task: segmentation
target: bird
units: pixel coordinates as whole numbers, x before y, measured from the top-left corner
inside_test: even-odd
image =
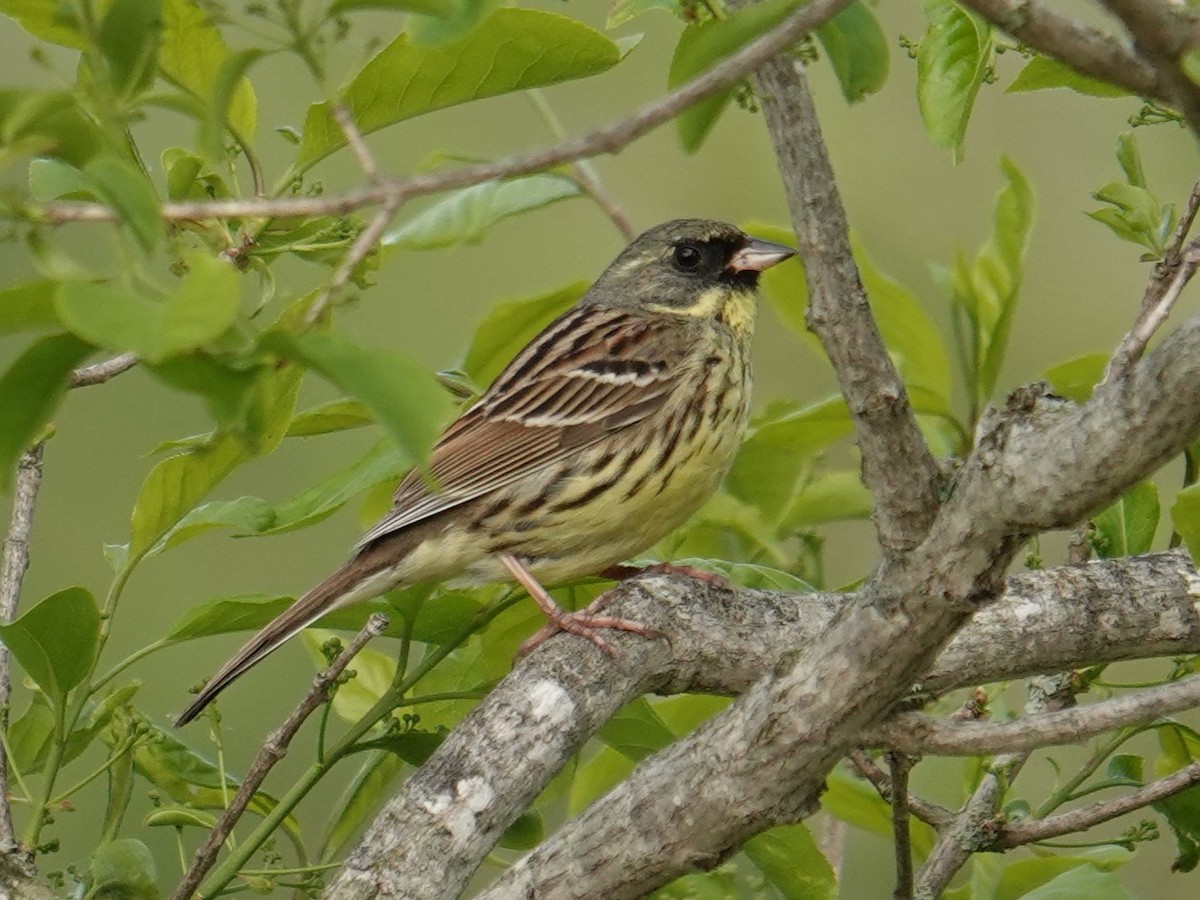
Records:
[[[597,630],[612,629],[657,636],[654,630],[624,619],[598,615],[600,601],[574,613],[559,608],[543,587],[601,573],[625,576],[639,570],[620,565],[682,525],[718,487],[732,463],[748,424],[751,386],[750,348],[760,273],[796,254],[791,248],[749,236],[732,224],[706,219],[675,219],[647,230],[625,248],[572,308],[549,324],[518,353],[481,396],[452,422],[437,440],[426,469],[414,469],[398,485],[391,510],[360,539],[348,561],[258,632],[211,678],[175,723],[178,727],[192,720],[226,687],[301,630],[330,611],[404,585],[437,582],[474,584],[514,579],[547,615],[548,623],[523,649],[561,631],[575,633],[612,652]]]

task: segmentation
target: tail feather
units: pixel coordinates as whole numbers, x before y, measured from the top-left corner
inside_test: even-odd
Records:
[[[291,606],[257,633],[214,675],[192,703],[179,716],[174,723],[177,728],[190,722],[229,685],[296,634],[327,613],[349,603],[382,593],[391,585],[380,583],[378,576],[387,574],[378,565],[363,567],[367,561],[361,556],[353,560],[301,597]]]

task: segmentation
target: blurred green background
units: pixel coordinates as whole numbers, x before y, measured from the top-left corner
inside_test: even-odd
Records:
[[[1003,390],[1037,378],[1047,367],[1073,356],[1112,348],[1134,316],[1149,269],[1131,246],[1082,214],[1096,207],[1090,192],[1121,176],[1113,155],[1116,138],[1140,104],[1134,99],[1088,100],[1064,91],[1009,95],[1002,92],[1023,63],[1015,53],[1000,57],[999,82],[982,89],[960,165],[930,144],[922,129],[914,95],[915,63],[894,45],[889,83],[881,93],[848,108],[824,63],[812,69],[814,92],[850,222],[877,265],[916,291],[949,338],[947,305],[929,269],[950,262],[959,247],[972,253],[988,232],[1002,154],[1019,164],[1037,191],[1038,212]],[[624,243],[610,222],[587,200],[572,200],[500,225],[478,246],[388,255],[363,299],[339,314],[339,326],[365,344],[402,350],[435,370],[459,363],[474,325],[496,299],[525,297],[597,275]],[[56,420],[57,434],[49,443],[23,604],[77,582],[101,594],[110,576],[100,547],[127,539],[131,504],[152,460],[145,455],[161,441],[205,431],[210,423],[200,402],[184,401],[136,369],[108,385],[72,392]],[[238,593],[300,593],[342,561],[363,525],[353,504],[317,527],[274,537],[237,540],[215,531],[141,567],[126,594],[107,654],[111,662],[160,635],[192,604]],[[787,211],[761,116],[731,108],[698,155],[684,156],[670,125],[596,165],[605,185],[638,229],[681,215],[786,225]],[[511,96],[437,113],[380,132],[367,140],[386,172],[410,173],[440,154],[498,156],[550,143],[554,137],[526,98]],[[661,94],[680,22],[656,11],[624,25],[617,34],[646,33],[628,60],[597,79],[550,88],[544,94],[571,135],[611,121]],[[299,642],[292,642],[222,698],[228,768],[243,772],[262,737],[282,719],[308,682],[313,666]],[[374,441],[374,434],[354,433],[288,442],[277,454],[242,467],[216,494],[283,500],[326,475]],[[825,363],[764,309],[756,343],[756,402],[785,397],[815,402],[836,390]],[[185,706],[188,688],[213,671],[242,640],[234,635],[168,649],[130,670],[142,683],[138,704],[162,724]],[[299,126],[316,90],[294,59],[277,57],[251,72],[259,101],[259,142],[270,182],[287,165],[293,148],[269,132],[280,125]],[[1137,129],[1150,185],[1163,198],[1182,202],[1200,170],[1192,140],[1176,125]],[[10,21],[0,17],[0,50],[6,84],[57,86],[73,77],[73,54],[40,46]],[[1174,846],[1164,827],[1163,839],[1141,853],[1121,878],[1139,896],[1188,899],[1200,893],[1200,876],[1169,873]],[[844,897],[890,897],[892,878],[889,845],[854,832],[843,872]],[[869,570],[874,552],[869,525],[830,528],[826,550],[829,587],[850,581]],[[102,812],[102,788],[96,785],[55,827],[66,847],[56,865],[84,862],[69,852],[94,838],[93,822]],[[138,125],[138,138],[152,162],[164,147],[192,141],[192,123],[165,111]],[[397,19],[365,15],[335,53],[333,71],[353,72],[365,57],[368,37],[395,31]],[[916,769],[916,783],[942,802],[954,802],[964,763],[927,760]],[[875,9],[889,34],[919,38],[924,28],[917,3],[889,3]],[[324,279],[324,270],[287,259],[277,270],[281,294],[296,295]],[[361,183],[362,175],[344,151],[313,172],[331,192]],[[103,226],[73,225],[66,232],[84,257],[108,253]],[[146,833],[167,885],[176,867],[173,835]],[[7,244],[0,246],[0,269],[7,284],[31,275],[28,262]],[[603,28],[602,5],[576,3],[563,11]],[[336,788],[322,785],[301,807],[322,808],[336,800]],[[309,379],[300,406],[335,396],[333,391]],[[1053,778],[1044,754],[1036,754],[1024,779]],[[7,365],[20,344],[0,341],[0,364]],[[129,820],[137,823],[149,806],[140,792]],[[195,724],[187,740],[203,745],[204,722]],[[1061,558],[1053,543],[1043,544],[1047,565]],[[19,165],[2,173],[9,184],[25,177]],[[1185,296],[1177,317],[1195,312],[1196,300]],[[303,758],[281,765],[283,773],[299,771]],[[1163,483],[1179,483],[1173,467]],[[1125,822],[1100,830],[1118,834]]]

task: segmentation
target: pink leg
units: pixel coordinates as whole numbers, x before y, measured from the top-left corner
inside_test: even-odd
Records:
[[[576,634],[589,640],[609,656],[616,656],[616,651],[597,634],[597,630],[606,628],[637,633],[649,638],[663,636],[657,630],[633,621],[615,617],[606,617],[595,615],[607,597],[603,594],[581,611],[569,612],[558,606],[536,579],[516,558],[509,554],[502,554],[498,557],[514,578],[537,604],[548,620],[547,624],[519,647],[517,653],[518,657],[526,655],[551,636],[561,632]]]

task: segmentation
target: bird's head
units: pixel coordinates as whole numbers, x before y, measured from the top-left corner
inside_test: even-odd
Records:
[[[587,302],[702,318],[725,318],[742,319],[753,315],[753,296],[761,272],[793,256],[795,251],[785,246],[750,237],[733,225],[713,220],[681,219],[664,223],[645,232],[628,245],[589,291]],[[739,328],[750,323],[730,320],[729,325]]]

